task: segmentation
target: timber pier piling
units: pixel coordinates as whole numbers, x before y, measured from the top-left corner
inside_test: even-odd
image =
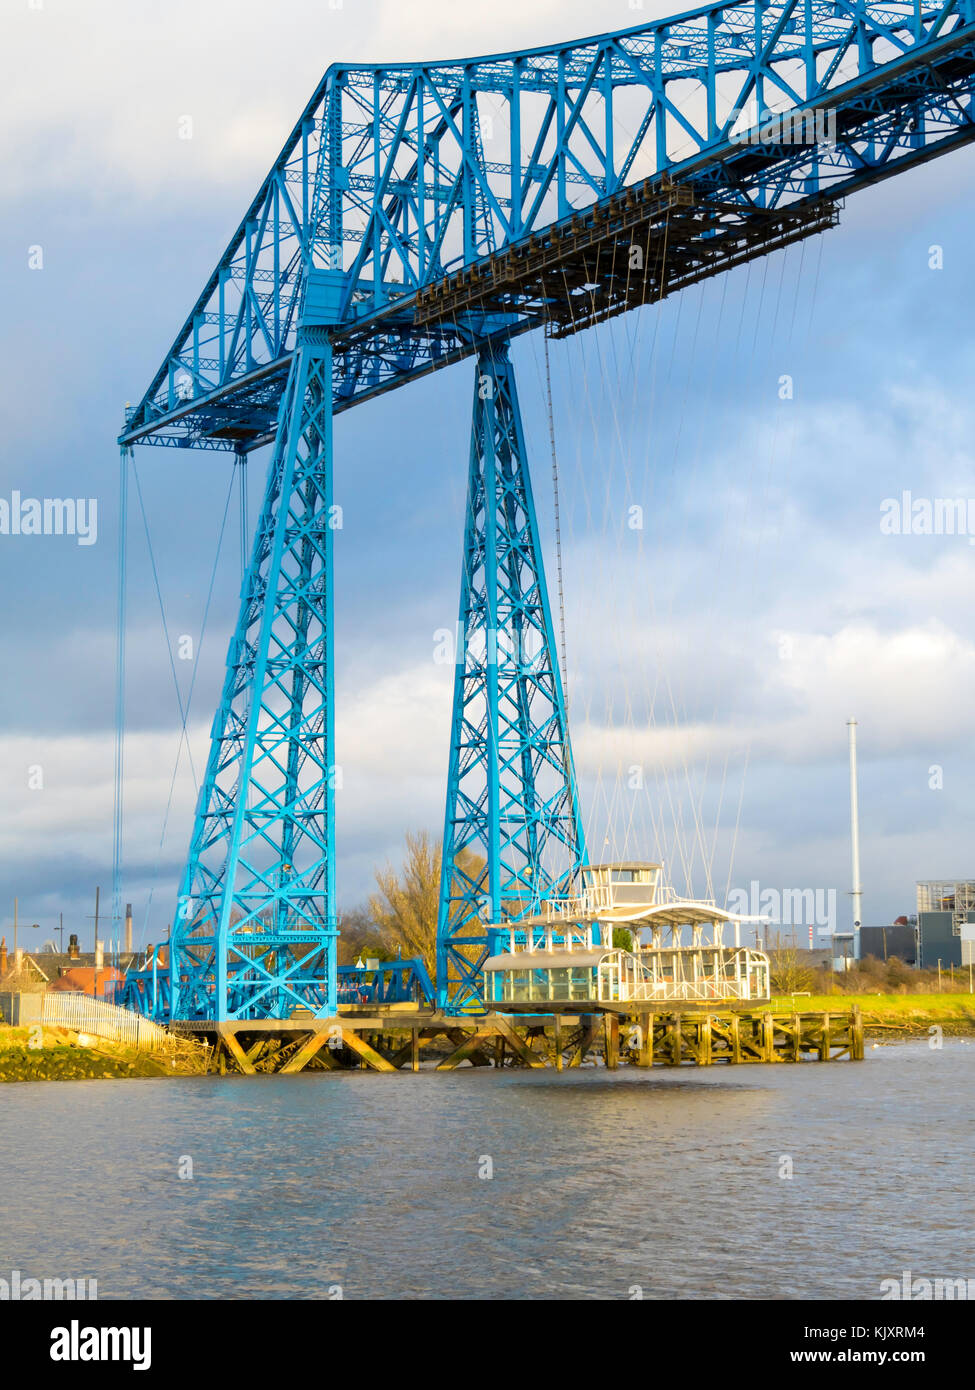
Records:
[[[368,1069],[379,1072],[452,1070],[466,1062],[476,1067],[576,1068],[592,1057],[613,1071],[622,1064],[638,1067],[852,1060],[864,1059],[863,1026],[859,1008],[838,1012],[705,1011],[689,1009],[665,1012],[521,1014],[515,1018],[496,1013],[466,1018],[405,1005],[368,1010],[350,1010],[332,1018],[298,1017],[280,1020],[177,1023],[174,1029],[197,1036],[211,1046],[210,1070],[222,1074],[294,1074],[302,1071]]]

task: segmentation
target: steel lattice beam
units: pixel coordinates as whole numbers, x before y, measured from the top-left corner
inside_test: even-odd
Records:
[[[580,42],[451,63],[330,67],[139,402],[129,413],[120,442],[245,452],[274,441],[268,487],[216,719],[172,944],[171,989],[173,1016],[228,1019],[334,1012],[336,995],[332,807],[331,435],[333,414],[475,353],[492,393],[476,401],[461,625],[503,642],[479,660],[466,644],[457,670],[440,930],[441,1000],[453,1009],[477,1005],[485,920],[520,914],[561,891],[584,856],[569,741],[507,342],[538,325],[557,335],[574,331],[834,224],[837,199],[975,139],[975,0],[739,0]],[[765,130],[769,111],[802,121],[827,107],[836,139],[819,144]],[[505,654],[512,633],[541,639],[539,667]]]
[[[332,357],[326,331],[307,327],[294,358],[281,406],[276,447],[252,557],[243,588],[240,618],[229,648],[222,701],[213,724],[210,749],[170,951],[171,1009],[174,1018],[289,1017],[297,1008],[332,1016],[336,1006],[333,832],[332,507]]]
[[[335,410],[341,410],[477,351],[486,334],[523,332],[545,320],[535,296],[512,293],[492,320],[472,305],[434,318],[417,309],[424,293],[450,279],[595,217],[630,190],[678,183],[706,215],[711,205],[736,205],[741,222],[841,197],[974,138],[975,0],[890,0],[883,4],[857,0],[741,0],[579,42],[453,63],[330,67],[123,432],[122,441],[247,450],[271,440],[295,344],[308,271],[331,270],[340,273],[333,337]],[[828,145],[760,138],[765,111],[800,116],[827,108],[834,114],[836,141]],[[709,237],[707,215],[696,234],[699,245]]]
[[[483,348],[477,363],[457,647],[438,930],[438,989],[440,1006],[457,1012],[481,1006],[481,967],[490,950],[488,925],[536,911],[542,902],[564,895],[585,857],[584,839],[525,444],[513,370],[504,344]]]

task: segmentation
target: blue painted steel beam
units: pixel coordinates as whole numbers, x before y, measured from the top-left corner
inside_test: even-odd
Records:
[[[296,1009],[327,1017],[336,1012],[334,860],[332,589],[332,357],[327,332],[310,314],[292,363],[252,557],[243,585],[240,615],[229,649],[222,700],[213,723],[209,759],[200,792],[192,841],[170,945],[170,994],[173,1019],[289,1018]]]
[[[691,185],[698,201],[740,205],[744,217],[824,198],[836,199],[974,138],[975,0],[852,2],[848,0],[742,0],[574,43],[450,63],[330,67],[123,431],[122,441],[247,450],[271,439],[295,344],[307,272],[318,268],[340,271],[342,284],[333,337],[336,412],[476,351],[486,332],[517,333],[538,325],[539,316],[514,304],[502,323],[464,315],[433,324],[416,321],[417,295],[463,268],[473,269],[653,178]],[[827,109],[835,114],[837,138],[833,145],[744,140],[762,128],[764,111],[795,116]]]
[[[274,441],[268,489],[233,640],[172,941],[170,985],[173,1017],[286,1017],[296,1009],[333,1013],[336,995],[332,802],[331,435],[333,414],[474,353],[495,394],[476,403],[463,627],[541,633],[543,666],[463,655],[454,714],[440,942],[441,1000],[451,1008],[479,1007],[478,961],[489,947],[484,922],[521,914],[560,892],[584,855],[565,718],[507,340],[553,319],[552,294],[513,279],[506,295],[478,301],[476,285],[509,259],[590,242],[630,204],[654,206],[674,188],[690,208],[682,251],[693,268],[659,291],[678,289],[730,222],[747,235],[793,209],[826,227],[823,205],[975,138],[975,1],[742,0],[584,41],[457,63],[330,67],[123,431],[121,442],[244,452]],[[768,111],[799,118],[827,107],[835,123],[833,143],[795,143],[764,131]],[[431,298],[458,281],[464,292],[447,311],[431,313]],[[487,525],[483,500],[497,488],[498,511]],[[755,241],[761,255],[783,235]]]
[[[435,989],[421,957],[379,962],[376,970],[362,969],[352,966],[338,967],[338,1003],[353,1005],[360,1004],[377,1005],[408,1002],[431,1007],[435,1002]]]
[[[441,1008],[457,1012],[483,1010],[481,966],[492,949],[490,926],[538,911],[544,902],[565,896],[585,856],[585,844],[523,429],[513,370],[505,345],[485,345],[477,361],[457,643],[438,929],[438,1001]]]
[[[160,962],[161,947],[149,948],[141,966],[133,965],[116,987],[113,1002],[160,1023],[167,1023],[171,1019],[169,970],[164,962]]]

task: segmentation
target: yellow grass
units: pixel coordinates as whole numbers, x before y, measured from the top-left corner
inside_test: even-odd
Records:
[[[825,1011],[842,1012],[858,1005],[862,1012],[866,1031],[870,1031],[872,1024],[885,1030],[924,1033],[931,1024],[940,1024],[947,1032],[975,1034],[975,994],[947,993],[921,994],[835,994],[806,997],[801,995],[773,998],[772,1010],[793,1010],[800,1013]]]

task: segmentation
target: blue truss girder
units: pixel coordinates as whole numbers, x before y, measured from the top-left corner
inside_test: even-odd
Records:
[[[297,335],[306,275],[311,270],[338,270],[343,278],[334,331],[334,406],[337,411],[474,352],[486,332],[516,333],[537,325],[539,317],[514,301],[503,323],[461,316],[433,325],[416,321],[417,295],[455,273],[541,236],[651,178],[690,183],[699,199],[739,203],[746,217],[813,199],[836,198],[974,138],[975,0],[860,2],[845,0],[742,0],[574,43],[459,62],[329,68],[139,405],[130,412],[122,440],[247,450],[271,438]],[[835,147],[740,143],[763,111],[800,112],[826,107],[836,110],[839,136]]]
[[[159,961],[160,951],[158,947],[148,951],[141,966],[131,966],[116,987],[112,1002],[159,1023],[167,1023],[171,1018],[170,995],[170,978],[167,966]]]
[[[297,1010],[333,1013],[336,1001],[332,784],[331,540],[327,527],[333,414],[475,353],[495,395],[476,404],[465,569],[464,630],[540,634],[543,664],[536,670],[503,650],[463,648],[455,697],[439,952],[441,1002],[452,1008],[478,1008],[486,921],[523,914],[564,890],[584,854],[564,710],[507,342],[536,326],[567,333],[833,224],[836,199],[975,139],[975,0],[739,0],[576,43],[459,62],[329,68],[140,402],[128,415],[121,442],[243,451],[274,441],[269,483],[212,740],[173,940],[172,1003],[174,1017],[285,1017]],[[805,116],[826,106],[835,117],[835,144],[793,142],[762,133],[766,113]],[[667,264],[649,267],[634,290],[617,266],[642,238],[652,260],[661,226]]]
[[[172,935],[170,964],[173,1018],[289,1017],[296,1009],[329,1016],[335,1013],[334,819],[332,609],[332,358],[325,329],[304,327],[280,407],[277,439],[252,557],[243,586],[240,615],[229,649],[222,700],[213,723],[208,764],[200,792],[191,847]]]
[[[438,929],[438,988],[441,1007],[460,1012],[481,1007],[482,965],[490,949],[488,926],[538,910],[542,902],[564,896],[586,855],[563,696],[521,418],[512,366],[504,343],[483,346],[477,363],[459,617]]]

